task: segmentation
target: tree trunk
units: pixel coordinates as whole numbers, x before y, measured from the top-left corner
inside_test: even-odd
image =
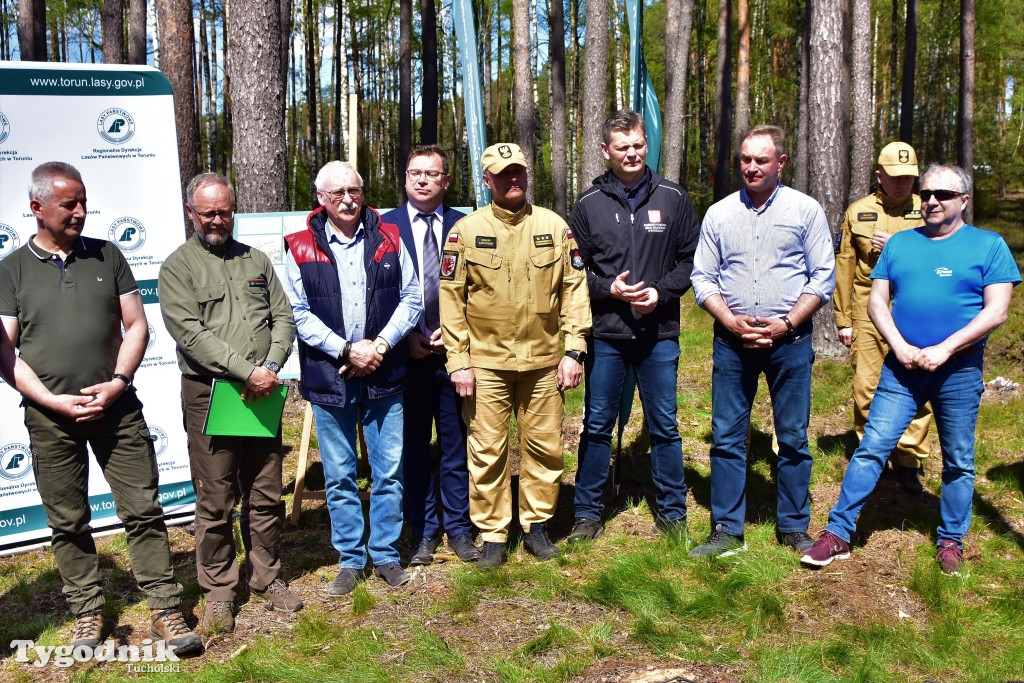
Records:
[[[568,216],[566,139],[567,131],[565,49],[564,18],[562,0],[548,0],[549,22],[549,58],[551,117],[550,135],[551,139],[551,166],[553,201],[552,209],[564,218]]]
[[[527,160],[527,175],[528,179],[527,200],[533,203],[537,195],[535,184],[534,141],[534,124],[535,120],[532,87],[531,48],[529,0],[512,0],[513,58],[514,77],[513,82],[513,93],[516,127],[516,142],[522,149]]]
[[[124,64],[124,0],[102,0],[101,20],[103,47],[103,61],[107,64]]]
[[[718,54],[716,74],[717,103],[715,116],[716,154],[714,177],[713,199],[717,202],[729,194],[730,185],[731,133],[732,100],[731,93],[732,47],[731,19],[732,15],[732,0],[719,0],[718,33]]]
[[[809,157],[809,108],[808,104],[810,87],[810,42],[811,28],[814,12],[812,0],[804,0],[806,4],[803,12],[797,14],[801,19],[798,32],[798,77],[799,85],[797,111],[797,128],[795,146],[795,157],[792,161],[793,170],[793,187],[807,194],[809,185],[808,177]]]
[[[601,129],[606,118],[608,57],[608,0],[588,0],[586,14],[586,30],[582,94],[582,137],[580,141],[583,160],[580,187],[588,187],[593,179],[605,172],[605,161],[600,151]]]
[[[707,47],[705,38],[707,21],[707,8],[705,2],[697,2],[695,8],[695,15],[697,42],[697,71],[699,134],[698,138],[699,160],[699,167],[698,180],[703,185],[707,185],[709,180],[709,169],[710,163],[708,151],[711,125],[708,102],[706,74],[707,70]]]
[[[228,28],[230,90],[233,112],[233,149],[236,178],[236,201],[239,212],[266,211],[282,211],[287,209],[284,107],[284,85],[281,81],[280,57],[281,53],[280,16],[278,5],[254,0],[234,0],[231,5],[231,16]]]
[[[18,31],[19,50],[22,61],[46,61],[47,57],[46,44],[46,9],[44,0],[19,0]]]
[[[400,0],[399,66],[398,155],[396,162],[395,177],[404,178],[405,162],[411,150],[412,102],[412,69],[411,65],[412,59],[412,0]],[[399,202],[404,203],[406,199],[404,182],[399,182]]]
[[[871,177],[873,149],[871,94],[872,86],[870,62],[871,48],[871,0],[852,0],[852,71],[851,75],[852,87],[852,149],[850,199],[862,197],[868,194]]]
[[[422,60],[421,119],[420,144],[435,144],[438,139],[438,110],[439,96],[437,30],[436,12],[434,0],[421,0]],[[404,156],[401,161],[405,163]]]
[[[737,55],[737,81],[732,140],[732,152],[731,156],[733,168],[731,189],[737,189],[741,184],[740,171],[738,156],[743,134],[750,125],[750,9],[749,0],[737,0],[737,24],[738,32]]]
[[[146,64],[147,60],[147,0],[129,0],[129,30],[128,53],[128,64]]]
[[[843,75],[844,68],[843,41],[843,18],[844,0],[815,0],[810,28],[810,81],[812,85],[808,95],[809,115],[809,148],[815,151],[810,155],[809,174],[810,194],[823,206],[833,237],[840,224],[846,205],[847,169],[848,153],[846,140],[848,100],[844,98]],[[814,341],[816,350],[827,356],[842,356],[845,348],[837,338],[833,306],[822,306],[814,317]]]
[[[959,101],[957,121],[957,154],[958,164],[971,176],[973,185],[974,171],[974,93],[975,71],[975,0],[961,0],[959,94]],[[970,201],[967,206],[964,216],[965,222],[972,223],[975,201]],[[974,198],[977,198],[976,190],[972,190]]]
[[[684,151],[686,123],[684,115],[688,77],[689,56],[694,10],[694,0],[666,0],[666,47],[665,90],[666,94],[663,148],[663,163],[664,177],[674,183],[685,179],[685,170],[682,166]]]
[[[913,145],[914,103],[914,89],[917,43],[917,20],[919,0],[907,0],[907,10],[905,40],[905,54],[903,68],[900,115],[900,140],[909,144]]]
[[[173,0],[160,0],[157,4],[157,15],[160,31],[159,67],[170,83],[173,95],[178,148],[180,180],[182,197],[189,181],[198,171],[197,145],[198,137],[193,64],[193,17],[191,5]],[[186,238],[192,234],[191,222],[185,220]]]

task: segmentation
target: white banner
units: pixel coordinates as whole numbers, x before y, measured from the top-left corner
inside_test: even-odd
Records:
[[[48,160],[69,162],[81,171],[89,200],[84,235],[110,240],[121,248],[141,289],[151,340],[135,381],[155,443],[160,475],[160,498],[166,516],[179,516],[195,510],[180,404],[180,374],[176,363],[174,342],[163,326],[158,303],[157,281],[160,264],[185,239],[174,112],[170,85],[161,72],[146,66],[60,64],[0,61],[0,260],[16,250],[36,231],[36,222],[30,211],[27,190],[31,170]],[[0,380],[0,556],[48,541],[50,534],[32,475],[32,457],[18,394]],[[110,491],[94,459],[90,467],[89,494],[94,530],[118,524]],[[67,334],[75,334],[70,322]]]

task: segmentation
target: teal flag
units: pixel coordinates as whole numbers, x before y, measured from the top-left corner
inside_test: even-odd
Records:
[[[490,192],[483,184],[481,162],[483,152],[486,147],[486,134],[475,26],[470,0],[453,0],[453,13],[457,42],[463,74],[463,91],[466,126],[469,148],[470,167],[469,172],[473,180],[477,208],[490,204]]]
[[[663,135],[662,120],[658,100],[643,57],[642,44],[643,9],[642,0],[625,0],[630,33],[630,71],[631,109],[643,114],[648,140],[648,148],[647,165],[656,171],[661,173],[661,155]]]

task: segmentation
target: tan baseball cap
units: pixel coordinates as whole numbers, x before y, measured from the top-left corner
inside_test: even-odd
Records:
[[[481,163],[484,170],[496,175],[511,165],[527,166],[527,161],[520,147],[513,143],[497,143],[486,148],[481,158]]]
[[[917,156],[913,148],[905,142],[893,142],[883,147],[879,155],[878,163],[889,176],[919,176]]]

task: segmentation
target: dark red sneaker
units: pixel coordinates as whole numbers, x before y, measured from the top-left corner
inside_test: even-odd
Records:
[[[826,530],[814,544],[801,558],[801,563],[808,566],[823,567],[829,565],[833,560],[850,558],[850,548],[849,544],[830,532]]]
[[[951,575],[958,575],[963,563],[963,556],[962,551],[959,545],[955,540],[945,539],[939,542],[936,559],[943,573]]]

